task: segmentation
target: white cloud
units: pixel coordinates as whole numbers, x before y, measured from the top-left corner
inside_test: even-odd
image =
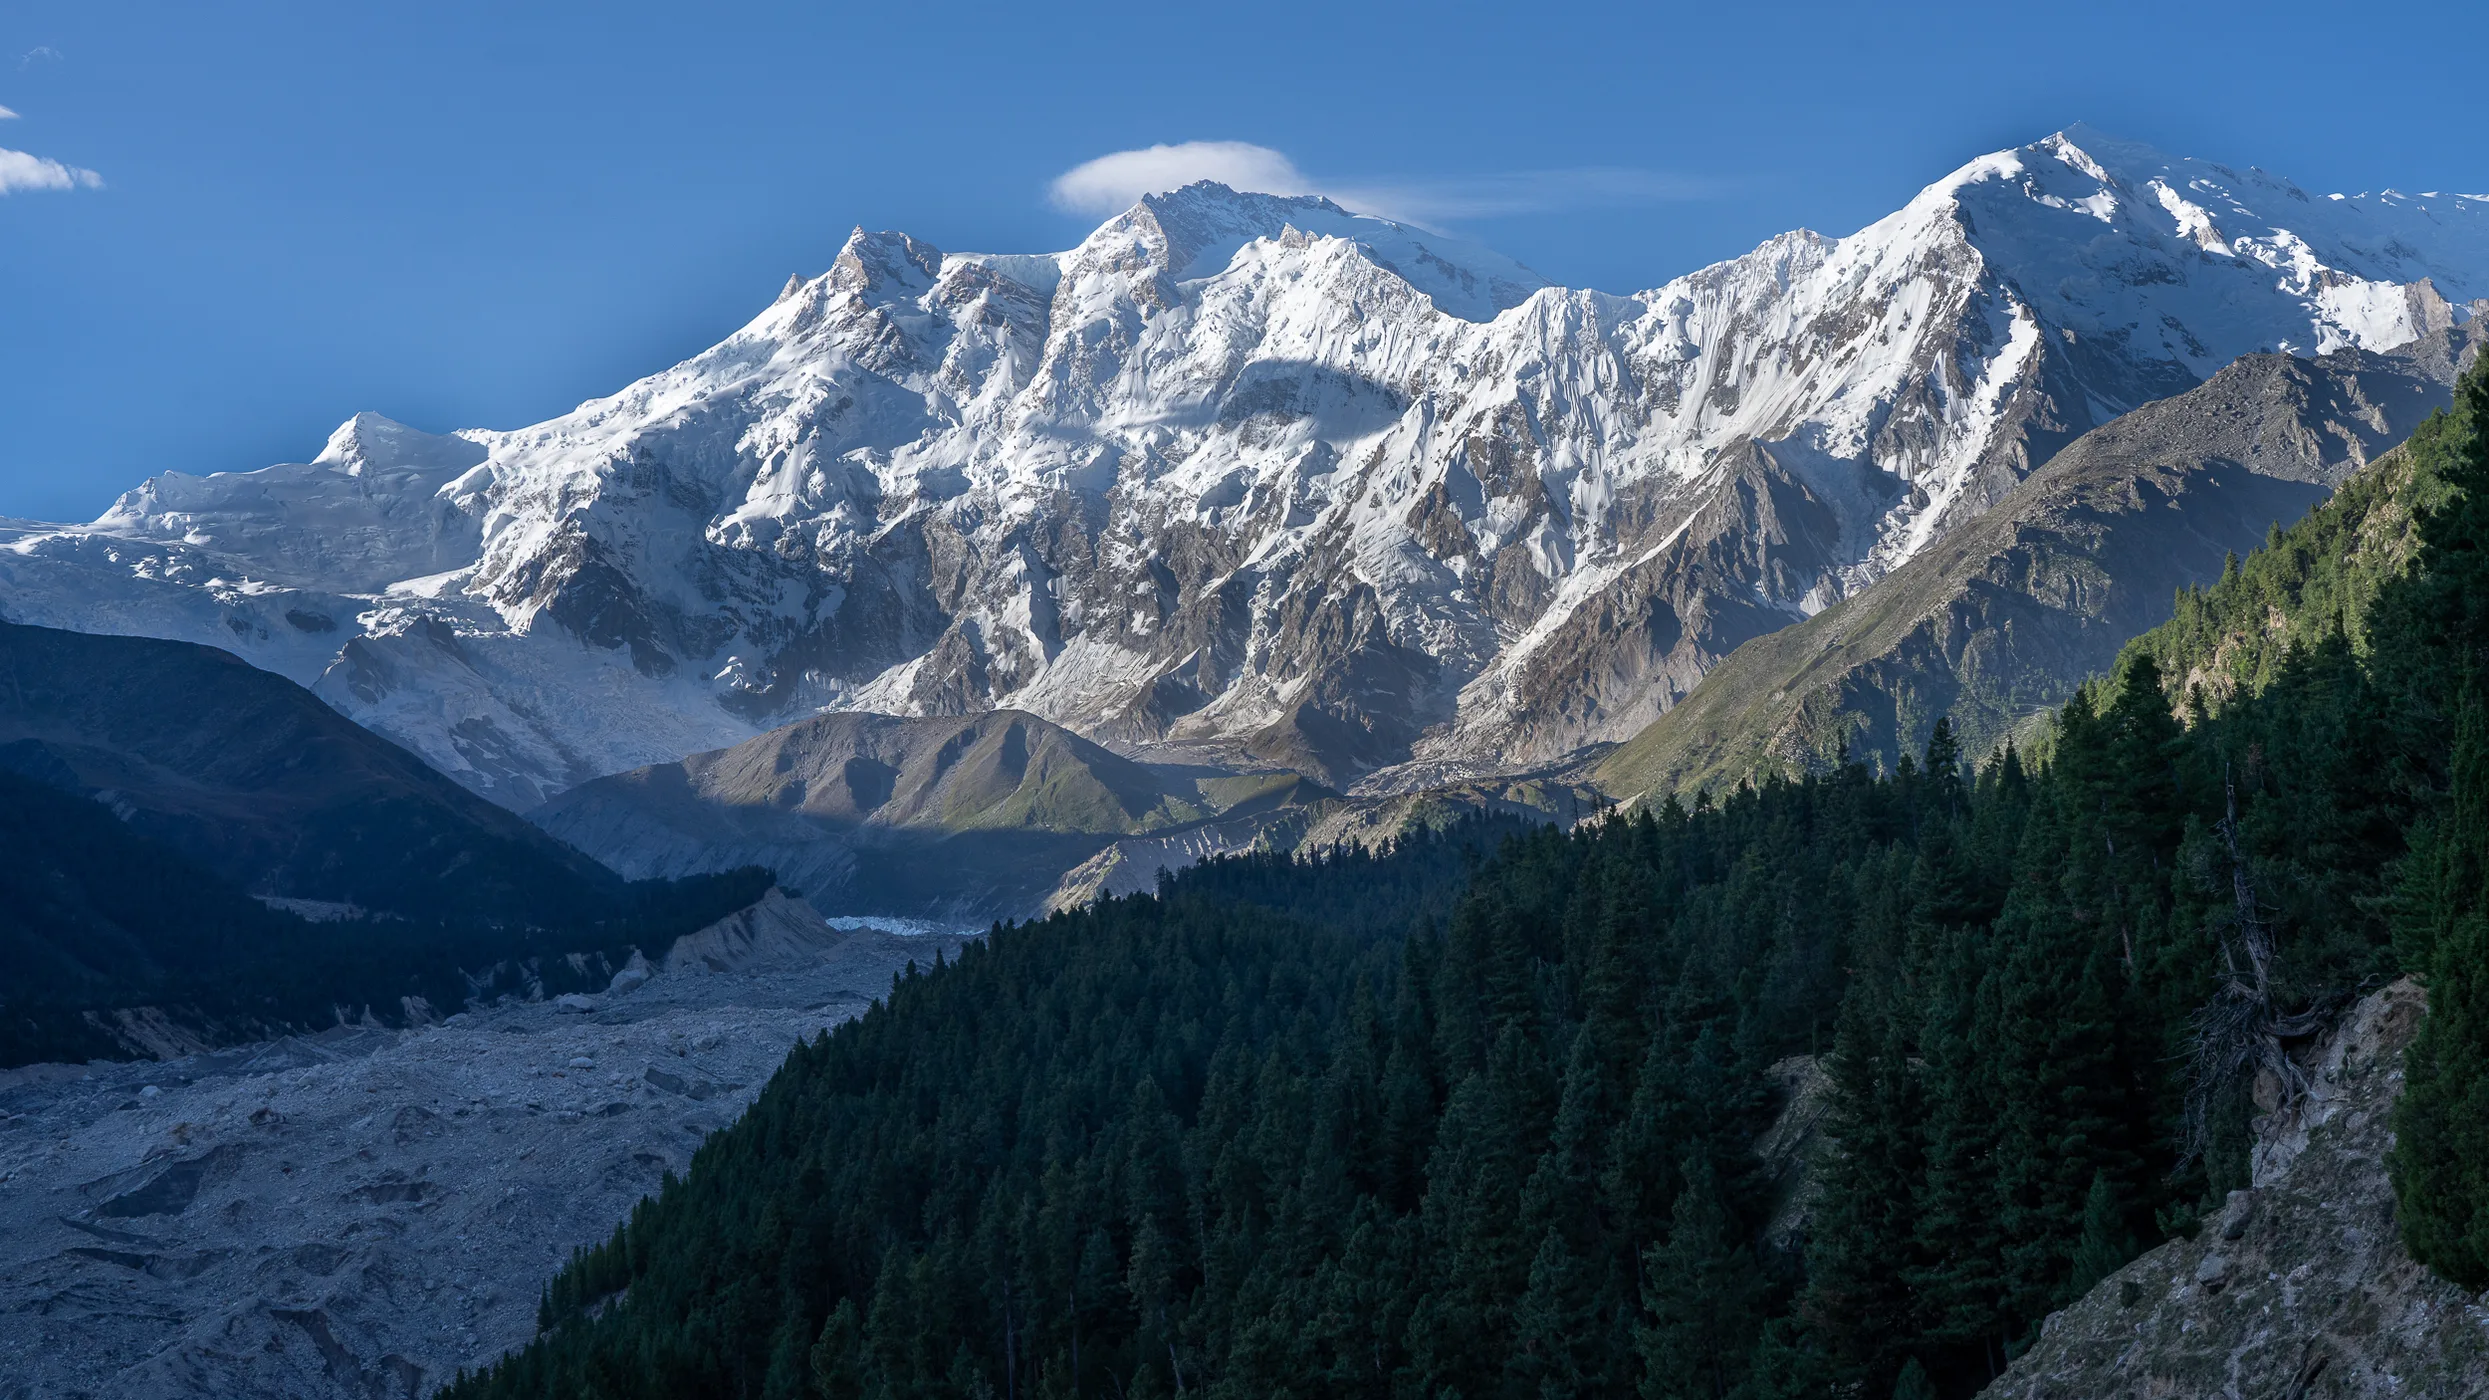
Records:
[[[0,106],[0,120],[4,120],[17,119],[19,115],[17,112],[4,106]]]
[[[1280,195],[1321,194],[1346,207],[1415,224],[1579,208],[1633,206],[1708,197],[1719,192],[1714,184],[1647,170],[1604,167],[1507,172],[1451,178],[1381,177],[1316,178],[1303,172],[1283,152],[1251,143],[1235,141],[1193,141],[1111,153],[1080,164],[1056,178],[1049,187],[1052,203],[1068,212],[1100,217],[1127,209],[1145,194],[1163,193],[1200,180],[1212,180],[1240,190]]]
[[[1237,141],[1194,141],[1116,152],[1087,161],[1057,177],[1049,188],[1053,204],[1068,212],[1103,216],[1128,208],[1145,194],[1166,192],[1200,180],[1211,180],[1242,190],[1281,195],[1315,193],[1314,187],[1284,154],[1266,147]]]
[[[100,188],[104,182],[98,173],[24,152],[0,148],[0,195],[23,191],[59,191],[80,188]]]

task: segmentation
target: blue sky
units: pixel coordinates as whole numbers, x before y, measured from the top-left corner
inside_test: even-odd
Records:
[[[1049,196],[1058,176],[1108,153],[1190,140],[1254,143],[1312,187],[1356,191],[1493,245],[1563,282],[1635,291],[1799,225],[1846,234],[1963,160],[2082,120],[2165,149],[2283,172],[2315,189],[2489,189],[2475,60],[2489,49],[2489,6],[2433,2],[2394,6],[1461,4],[1021,5],[114,3],[13,0],[1,9],[0,192],[0,515],[86,519],[149,472],[235,470],[308,457],[339,420],[370,408],[432,430],[534,422],[693,352],[749,319],[791,271],[819,272],[852,224],[904,229],[945,248],[1024,252],[1069,246],[1096,221]]]

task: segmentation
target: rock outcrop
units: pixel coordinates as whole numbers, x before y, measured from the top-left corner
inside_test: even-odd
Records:
[[[2251,1188],[2233,1193],[2192,1239],[2175,1240],[2143,1255],[2045,1323],[2040,1340],[1984,1393],[1991,1400],[2350,1400],[2474,1400],[2489,1393],[2489,1307],[2416,1264],[2402,1247],[2383,1158],[2391,1142],[2391,1112],[2402,1081],[2401,1055],[2426,1008],[2422,990],[2407,980],[2369,996],[2322,1042],[2313,1059],[2315,1087],[2301,1103],[2259,1122]]]

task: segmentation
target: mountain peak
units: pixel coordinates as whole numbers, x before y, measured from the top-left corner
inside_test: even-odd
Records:
[[[1135,207],[1146,207],[1156,213],[1204,211],[1215,209],[1238,209],[1260,217],[1273,205],[1294,209],[1320,210],[1343,217],[1350,217],[1349,211],[1321,195],[1284,195],[1236,188],[1215,180],[1202,179],[1169,191],[1143,194]]]
[[[482,461],[487,456],[485,447],[457,434],[431,434],[370,411],[360,412],[335,429],[311,464],[358,476],[370,471],[464,469]]]
[[[1099,267],[1137,268],[1148,264],[1181,281],[1211,275],[1223,269],[1238,248],[1260,237],[1277,237],[1292,221],[1328,217],[1344,220],[1354,217],[1324,198],[1309,196],[1279,196],[1237,190],[1215,181],[1201,180],[1168,192],[1144,194],[1133,206],[1099,226],[1074,253],[1077,260]]]
[[[868,232],[860,226],[854,229],[830,267],[830,285],[836,289],[864,294],[890,289],[895,295],[910,296],[924,292],[939,275],[943,256],[940,250],[901,231]]]
[[[1434,301],[1437,309],[1467,321],[1487,322],[1551,283],[1518,261],[1467,240],[1422,230],[1380,216],[1353,212],[1321,195],[1276,195],[1240,190],[1205,179],[1168,192],[1148,194],[1096,230],[1066,261],[1099,270],[1153,267],[1180,282],[1214,276],[1226,269],[1240,249],[1257,240],[1332,238],[1356,244],[1370,261],[1402,278]]]
[[[2113,134],[2085,122],[2078,121],[2032,144],[2061,151],[2079,151],[2097,160],[2125,165],[2142,165],[2165,166],[2172,163],[2171,157],[2150,145]]]

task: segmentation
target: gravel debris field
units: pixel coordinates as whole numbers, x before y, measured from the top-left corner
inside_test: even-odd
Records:
[[[907,963],[955,952],[965,935],[831,926],[802,903],[774,894],[762,906],[679,942],[654,969],[635,959],[605,995],[503,1005],[411,1031],[350,1027],[163,1062],[32,1067],[0,1073],[0,1400],[304,1397],[413,1400],[530,1338],[541,1284],[577,1247],[598,1241],[752,1099],[795,1042],[861,1013]]]

